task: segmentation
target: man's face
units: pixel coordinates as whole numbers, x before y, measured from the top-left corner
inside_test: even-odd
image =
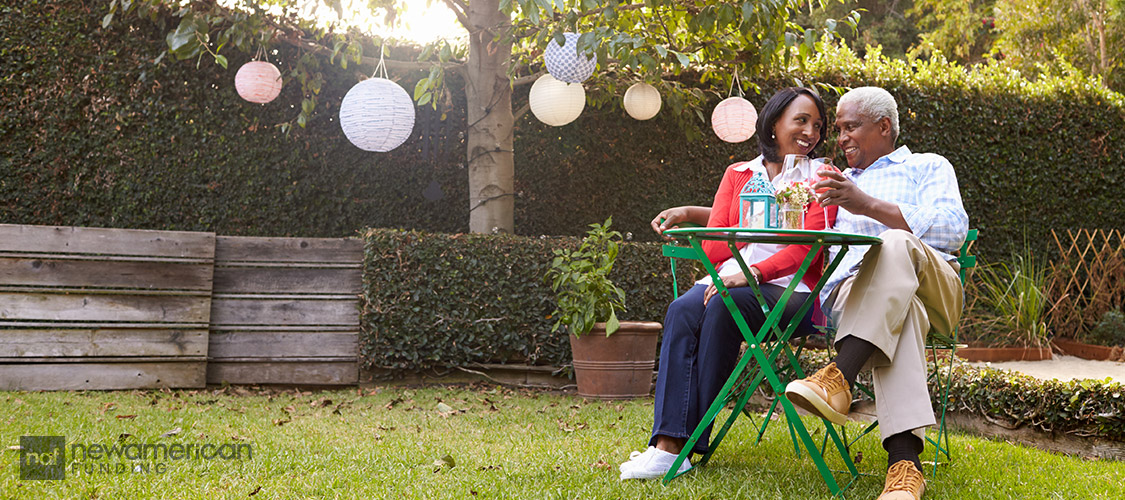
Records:
[[[838,145],[843,151],[849,166],[854,168],[861,169],[868,167],[877,159],[893,151],[893,141],[891,137],[890,122],[889,117],[876,121],[871,118],[859,115],[858,106],[855,102],[847,102],[837,107],[837,116],[835,124],[839,134]]]

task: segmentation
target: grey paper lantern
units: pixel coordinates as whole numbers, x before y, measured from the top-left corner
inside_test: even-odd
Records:
[[[577,45],[580,35],[576,33],[564,33],[565,45],[560,46],[553,38],[549,41],[544,53],[544,59],[548,72],[557,80],[568,83],[580,83],[591,76],[597,64],[596,55],[592,54],[589,58],[581,55],[577,52]]]
[[[355,85],[348,91],[340,105],[340,123],[345,135],[352,144],[366,151],[386,152],[398,147],[410,137],[413,128],[415,117],[414,103],[405,90],[395,82],[382,78],[371,78]]]

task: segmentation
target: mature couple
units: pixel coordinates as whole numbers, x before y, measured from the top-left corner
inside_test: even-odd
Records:
[[[936,424],[927,388],[923,340],[931,328],[948,335],[958,321],[962,307],[962,291],[955,254],[965,239],[968,223],[952,165],[940,155],[912,153],[906,146],[894,147],[900,131],[896,101],[887,91],[871,86],[848,91],[838,101],[834,125],[850,170],[820,173],[827,178],[813,187],[822,192],[807,208],[805,229],[821,229],[831,224],[841,232],[880,236],[882,245],[851,248],[819,294],[820,306],[836,328],[834,360],[808,378],[789,383],[785,395],[797,406],[836,423],[844,423],[852,401],[851,389],[861,369],[872,369],[880,431],[889,466],[881,499],[919,499],[924,488],[920,459],[925,427]],[[663,477],[730,375],[737,360],[741,335],[721,300],[710,300],[716,291],[708,276],[671,304],[667,313],[656,389],[654,424],[648,450],[636,453],[620,467],[622,480]],[[778,186],[791,176],[782,171],[782,159],[789,154],[809,155],[825,140],[828,119],[824,104],[814,90],[788,87],[774,95],[763,108],[756,125],[761,156],[727,168],[711,207],[676,207],[661,212],[651,223],[657,234],[686,221],[715,228],[738,225],[738,194],[754,173],[761,173]],[[810,247],[750,244],[738,248],[769,306],[773,307]],[[703,247],[751,327],[757,330],[765,319],[753,293],[725,243],[708,242]],[[797,307],[820,279],[821,255],[799,284],[781,322],[799,321],[797,335],[813,334],[811,314],[793,319]],[[709,440],[709,428],[691,452],[706,453]]]

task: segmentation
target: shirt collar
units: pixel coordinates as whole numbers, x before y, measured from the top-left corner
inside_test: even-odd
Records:
[[[748,170],[755,172],[760,172],[765,173],[765,169],[763,161],[763,156],[760,155],[752,160],[741,164],[740,165],[731,169],[737,172],[745,172]]]
[[[905,144],[890,153],[879,158],[866,168],[861,170],[853,168],[848,169],[853,175],[857,175],[865,171],[895,164],[899,164],[904,162],[909,158],[912,153]]]

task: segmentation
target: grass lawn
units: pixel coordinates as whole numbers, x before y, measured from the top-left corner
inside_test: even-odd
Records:
[[[709,465],[663,486],[659,481],[618,481],[617,465],[633,450],[644,449],[652,419],[652,399],[627,402],[594,402],[572,396],[485,386],[416,389],[386,388],[304,392],[231,388],[205,391],[63,392],[31,393],[0,392],[0,497],[7,498],[540,498],[626,499],[637,498],[691,498],[810,499],[831,497],[809,458],[795,457],[783,419],[773,423],[762,444],[754,446],[752,428],[740,419]],[[929,482],[926,499],[1048,499],[1125,498],[1125,462],[1085,460],[1043,452],[1019,445],[955,434],[952,444],[955,460]],[[73,462],[63,481],[19,480],[20,435],[63,435],[70,455],[74,444],[251,444],[254,457],[242,460],[169,460],[165,472],[131,472],[134,461],[113,459],[130,464],[125,473],[85,472]],[[858,468],[867,475],[848,491],[847,498],[874,499],[881,490],[886,457],[875,436],[868,436],[855,447],[865,456]],[[842,468],[838,458],[828,463]],[[809,419],[810,430],[820,426]]]

